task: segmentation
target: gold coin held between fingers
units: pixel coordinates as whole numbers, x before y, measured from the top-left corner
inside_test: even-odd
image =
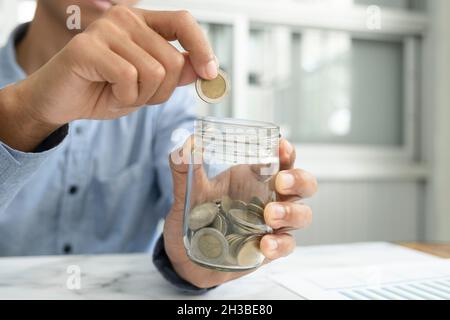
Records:
[[[218,75],[215,79],[211,80],[207,80],[200,78],[198,78],[195,85],[197,93],[202,100],[208,103],[218,103],[222,101],[228,93],[230,89],[230,85],[228,77],[224,71],[219,69]]]

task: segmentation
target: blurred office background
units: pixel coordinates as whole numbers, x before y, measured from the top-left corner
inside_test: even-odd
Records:
[[[319,178],[320,190],[316,197],[308,201],[314,209],[314,223],[310,228],[296,233],[300,245],[358,241],[416,241],[421,240],[450,241],[450,124],[450,42],[450,2],[446,0],[143,0],[138,6],[155,9],[188,9],[198,18],[214,47],[223,67],[230,75],[233,85],[230,97],[219,106],[209,106],[199,103],[199,114],[265,120],[280,124],[284,136],[297,145],[297,165],[312,172]],[[0,42],[4,41],[15,24],[31,19],[35,4],[32,0],[0,1]]]

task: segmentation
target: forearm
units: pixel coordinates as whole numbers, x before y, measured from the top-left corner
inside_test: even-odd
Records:
[[[33,151],[36,147],[52,133],[58,127],[42,123],[34,118],[31,111],[29,112],[26,100],[23,99],[24,95],[20,91],[20,86],[16,84],[4,88],[0,90],[0,141],[17,150],[27,152]]]

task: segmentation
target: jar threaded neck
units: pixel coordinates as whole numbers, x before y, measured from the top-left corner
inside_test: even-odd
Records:
[[[194,129],[195,143],[195,150],[201,153],[215,162],[252,164],[271,163],[278,162],[278,150],[280,134],[279,127],[271,123],[245,120],[224,118],[203,117],[196,120]]]

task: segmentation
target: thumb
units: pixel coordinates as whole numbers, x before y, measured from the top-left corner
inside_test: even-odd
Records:
[[[173,182],[174,202],[174,209],[183,211],[187,187],[190,187],[192,191],[198,190],[199,185],[207,183],[208,179],[202,164],[201,153],[196,151],[194,147],[194,137],[192,134],[181,147],[173,151],[169,156],[169,164],[171,169]],[[187,181],[190,170],[192,177],[191,185],[187,186],[188,181]]]

